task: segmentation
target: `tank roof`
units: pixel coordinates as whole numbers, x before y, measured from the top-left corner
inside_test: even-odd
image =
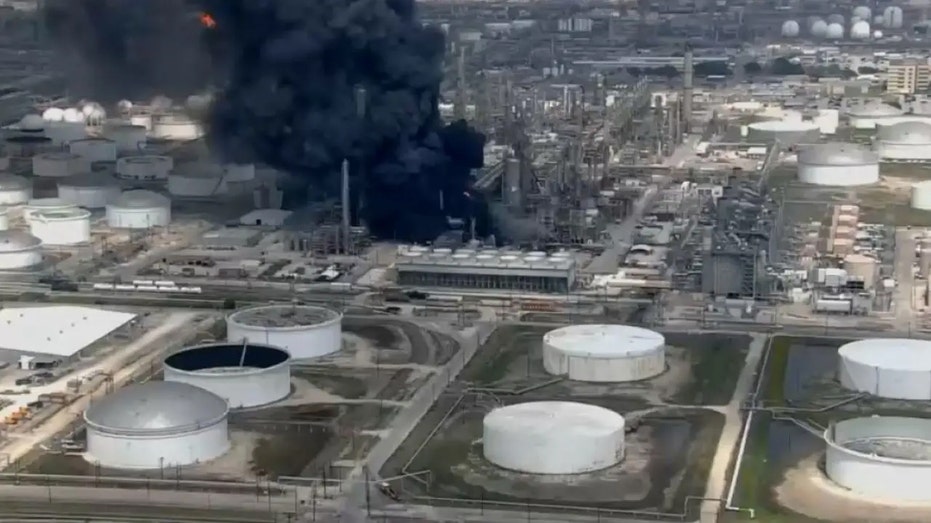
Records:
[[[579,356],[608,357],[616,357],[621,358],[635,356],[650,352],[665,345],[665,340],[664,336],[654,331],[639,327],[619,325],[595,324],[597,325],[576,325],[560,328],[547,332],[544,336],[544,342],[564,352]]]
[[[170,205],[170,199],[160,194],[151,191],[141,190],[130,190],[122,193],[111,205],[116,207],[133,208],[141,208],[167,206]]]
[[[837,166],[875,164],[879,162],[879,158],[877,154],[861,146],[855,144],[834,142],[834,143],[818,144],[802,148],[797,155],[799,163],[814,165],[826,165]]]
[[[931,341],[900,338],[874,338],[851,342],[840,347],[838,354],[843,358],[857,362],[865,365],[887,369],[909,371],[931,371]]]
[[[6,231],[0,231],[0,252],[13,252],[21,250],[31,249],[39,247],[42,243],[40,239],[27,233],[14,230],[8,230]]]
[[[931,143],[931,118],[927,122],[915,120],[885,125],[880,123],[878,130],[878,134],[879,140],[887,142],[922,144],[927,144]]]
[[[249,343],[212,343],[186,348],[179,351],[167,357],[164,362],[165,366],[179,371],[196,373],[200,371],[210,372],[219,369],[227,369],[231,372],[237,371],[245,373],[257,369],[268,369],[286,363],[290,360],[290,355],[286,350],[268,345]]]
[[[851,116],[861,117],[894,116],[904,114],[904,111],[891,105],[880,103],[872,103],[868,104],[864,104],[851,107],[848,108],[847,114]]]
[[[84,414],[85,420],[90,426],[103,431],[143,434],[174,433],[192,431],[212,425],[222,420],[228,414],[228,405],[224,399],[206,390],[185,383],[160,381],[150,381],[145,383],[129,385],[91,404]]]
[[[20,176],[6,173],[2,173],[0,176],[0,191],[17,191],[29,188],[31,186],[31,182],[27,178]]]
[[[337,311],[324,307],[304,305],[267,305],[243,309],[230,315],[228,321],[234,322],[243,325],[268,328],[288,328],[318,325],[330,322],[339,319],[342,315]]]
[[[769,121],[758,122],[749,125],[749,128],[759,131],[775,132],[810,131],[820,129],[817,124],[811,122],[791,120],[771,120]]]
[[[41,210],[33,212],[31,216],[33,220],[46,221],[59,221],[79,219],[89,218],[91,214],[90,212],[84,209],[75,207],[76,208],[70,208],[47,210]]]
[[[492,410],[484,419],[484,423],[504,425],[515,431],[527,432],[528,438],[535,436],[539,437],[557,431],[573,433],[588,437],[602,433],[613,433],[624,428],[625,422],[623,416],[607,408],[583,403],[556,401],[537,401],[510,405]]]

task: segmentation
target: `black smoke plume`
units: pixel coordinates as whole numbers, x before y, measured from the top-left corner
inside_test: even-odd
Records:
[[[212,83],[217,95],[207,118],[209,146],[227,160],[264,163],[291,174],[301,182],[293,192],[338,196],[340,164],[347,157],[353,166],[354,189],[363,191],[364,207],[354,210],[377,236],[418,241],[430,240],[446,228],[446,217],[476,217],[480,233],[487,229],[486,208],[478,198],[469,194],[469,169],[482,167],[484,137],[460,121],[444,127],[436,110],[443,71],[444,44],[442,32],[420,24],[414,0],[121,0],[53,0],[46,17],[56,40],[80,55],[90,72],[82,77],[98,98],[111,99],[162,93],[175,97],[191,94]],[[357,117],[356,88],[365,89],[365,116]],[[202,12],[211,16],[210,28],[201,22]]]
[[[102,103],[113,102],[121,99],[148,100],[158,95],[181,98],[202,90],[218,72],[213,66],[215,62],[202,44],[203,27],[187,0],[46,0],[42,17],[58,59],[58,66],[65,72],[71,96],[91,98]]]

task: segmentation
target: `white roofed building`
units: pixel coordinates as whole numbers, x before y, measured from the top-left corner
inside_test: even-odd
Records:
[[[0,348],[4,353],[2,359],[10,361],[21,355],[35,355],[50,359],[62,359],[71,357],[124,327],[137,317],[133,313],[109,311],[90,307],[72,306],[49,306],[45,307],[21,307],[0,309]]]

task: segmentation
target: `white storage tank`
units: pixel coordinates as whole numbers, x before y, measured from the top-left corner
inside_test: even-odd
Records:
[[[262,406],[281,400],[290,394],[290,354],[285,350],[271,345],[247,343],[214,343],[187,348],[166,357],[164,364],[164,380],[182,382],[205,389],[225,399],[230,407],[234,409]]]
[[[897,6],[890,6],[885,9],[883,13],[883,20],[886,27],[892,29],[897,29],[902,28],[904,20],[902,8]]]
[[[342,345],[341,332],[342,314],[335,310],[323,307],[306,305],[264,305],[236,311],[227,318],[227,339],[231,342],[265,343],[283,348],[288,351],[294,360],[320,357],[339,351]]]
[[[543,340],[543,363],[546,371],[553,375],[566,376],[571,380],[589,382],[624,382],[648,379],[665,371],[665,339],[661,334],[644,328],[619,325],[574,325],[553,330],[545,334]]]
[[[808,146],[801,148],[798,154],[798,177],[801,182],[817,185],[830,186],[857,186],[878,183],[880,178],[879,169],[879,159],[878,155],[863,147],[854,144],[842,143],[828,143]]]
[[[146,132],[151,131],[152,125],[152,116],[149,114],[132,114],[129,119],[130,124],[143,127],[148,131]]]
[[[748,126],[748,132],[747,141],[751,143],[771,143],[778,142],[785,147],[792,147],[802,143],[817,143],[820,138],[820,127],[813,122],[801,121],[777,120],[753,123]]]
[[[867,499],[881,500],[885,503],[928,503],[931,499],[931,489],[926,488],[931,480],[931,419],[875,415],[868,417],[852,418],[832,423],[824,432],[826,448],[824,467],[827,477],[852,495]]]
[[[133,190],[124,192],[113,202],[107,205],[106,210],[108,225],[113,228],[144,229],[154,227],[167,227],[171,220],[171,204],[170,199],[157,193],[143,190]]]
[[[871,29],[869,23],[865,21],[859,21],[852,25],[850,33],[850,37],[853,39],[865,40],[870,38],[871,33]]]
[[[117,158],[117,150],[116,143],[108,139],[96,138],[87,138],[85,139],[72,141],[69,145],[69,149],[71,153],[84,157],[90,162],[114,162]]]
[[[848,343],[839,348],[839,368],[838,373],[841,384],[848,389],[867,393],[884,398],[910,400],[931,400],[931,341],[899,338],[875,338]]]
[[[826,37],[828,30],[828,24],[824,20],[819,19],[812,22],[810,28],[810,32],[813,37],[818,38],[822,38]]]
[[[36,198],[28,201],[24,208],[23,215],[24,220],[28,223],[31,221],[33,214],[38,212],[53,211],[72,210],[76,208],[73,204],[56,197],[50,198]]]
[[[39,239],[46,245],[73,245],[86,243],[90,241],[90,219],[91,213],[84,209],[74,208],[72,209],[41,211],[33,212],[29,221],[31,234]]]
[[[46,137],[50,139],[52,144],[56,146],[64,146],[70,144],[70,142],[80,140],[87,138],[87,129],[84,123],[77,122],[57,122],[47,124],[45,131]]]
[[[856,253],[845,256],[843,262],[844,268],[848,275],[854,280],[860,280],[864,282],[864,289],[871,289],[878,273],[878,262],[875,258],[861,254]]]
[[[904,116],[904,111],[900,109],[884,103],[867,103],[849,107],[845,113],[849,120],[852,127],[863,130],[872,129],[876,128],[877,124],[883,123],[894,122],[899,117]]]
[[[911,207],[920,210],[931,210],[931,180],[925,180],[913,184],[911,196]]]
[[[112,123],[107,126],[104,132],[104,136],[115,143],[117,151],[121,153],[132,152],[136,152],[145,147],[146,143],[147,130],[144,126],[121,123]]]
[[[125,179],[145,181],[162,180],[168,179],[170,173],[173,168],[173,162],[172,158],[168,156],[152,155],[143,155],[120,158],[117,162],[116,167],[117,175],[121,178]]]
[[[185,164],[180,166],[168,176],[168,190],[171,195],[180,197],[203,198],[226,194],[228,188],[222,167],[207,164]]]
[[[65,202],[88,209],[100,209],[118,198],[121,192],[120,188],[112,177],[104,173],[88,173],[68,178],[58,183],[58,197]]]
[[[152,138],[161,140],[182,141],[191,141],[200,138],[203,134],[200,124],[193,120],[185,116],[176,114],[164,114],[162,115],[156,115],[152,117],[151,129],[150,134]]]
[[[10,228],[9,217],[9,209],[5,207],[0,207],[0,231],[6,231]]]
[[[831,40],[836,40],[844,38],[844,26],[840,23],[832,23],[827,26],[825,38]]]
[[[800,28],[798,22],[793,20],[789,20],[783,23],[781,31],[782,36],[788,38],[793,38],[798,36]]]
[[[875,149],[881,158],[885,160],[902,161],[926,161],[931,160],[931,122],[910,121],[877,125],[877,135],[875,143]]]
[[[6,270],[23,269],[33,267],[42,262],[42,242],[33,236],[19,231],[11,230],[0,231],[0,270]]]
[[[25,203],[31,199],[32,195],[32,183],[26,178],[12,174],[0,173],[0,205],[16,205]]]
[[[223,455],[230,447],[228,432],[228,406],[224,399],[206,390],[184,383],[161,381],[150,381],[140,384],[131,384],[91,403],[84,415],[87,431],[87,460],[103,467],[122,469],[165,469],[207,462]]]
[[[50,152],[37,155],[32,158],[32,170],[34,175],[38,177],[68,177],[82,173],[86,173],[90,171],[90,162],[85,158],[77,154],[66,152]]]
[[[614,466],[623,460],[625,449],[625,420],[620,414],[602,407],[580,403],[553,401],[542,401],[516,404],[495,409],[484,417],[482,442],[484,457],[491,463],[508,470],[532,474],[581,474]]]

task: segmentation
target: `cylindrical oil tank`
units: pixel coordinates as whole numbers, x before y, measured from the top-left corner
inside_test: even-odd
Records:
[[[121,123],[111,123],[105,129],[104,136],[116,144],[117,151],[122,153],[131,152],[136,152],[144,148],[146,143],[147,130],[144,126]]]
[[[288,351],[294,360],[320,357],[339,351],[342,345],[341,332],[342,314],[332,309],[317,306],[301,305],[264,305],[236,311],[227,318],[227,339],[231,342],[265,343],[283,348]]]
[[[33,236],[16,230],[0,231],[0,270],[13,270],[34,267],[42,262],[42,241]]]
[[[143,383],[129,385],[91,403],[84,415],[87,432],[87,460],[103,467],[121,469],[147,469],[170,470],[177,467],[208,462],[222,455],[229,449],[228,420],[229,407],[224,399],[206,390],[184,383],[165,381],[150,381]]]
[[[231,163],[224,165],[223,169],[225,174],[224,178],[228,182],[245,182],[252,181],[255,177],[255,169],[254,164],[239,164]]]
[[[185,116],[176,114],[165,114],[153,116],[150,135],[155,139],[177,141],[191,141],[200,138],[203,134],[201,126],[195,121]]]
[[[870,103],[849,106],[845,114],[848,118],[852,127],[856,129],[873,129],[877,127],[877,124],[893,121],[904,114],[903,110],[887,104],[886,103]]]
[[[878,124],[875,145],[875,149],[882,159],[894,161],[922,161],[931,160],[931,119],[926,122],[916,120],[887,124]]]
[[[145,229],[153,227],[167,227],[171,219],[171,204],[170,199],[157,193],[141,190],[124,191],[115,201],[107,205],[106,210],[108,225],[113,228]]]
[[[58,196],[61,200],[79,207],[90,209],[98,209],[103,208],[117,198],[121,192],[120,188],[112,177],[104,173],[88,173],[83,175],[78,175],[64,180],[58,184]]]
[[[228,189],[222,168],[207,164],[184,164],[178,166],[175,171],[168,176],[168,190],[171,195],[180,197],[203,198],[226,194]]]
[[[79,155],[91,162],[114,162],[117,158],[117,150],[116,143],[108,139],[96,138],[87,138],[85,139],[72,141],[69,145],[69,149],[71,153]]]
[[[921,275],[927,279],[931,279],[931,245],[924,245],[919,252],[919,267]]]
[[[860,254],[849,254],[844,259],[844,268],[848,274],[856,279],[862,279],[866,289],[871,289],[877,275],[878,263],[876,259],[872,257]]]
[[[78,208],[60,210],[36,211],[32,213],[30,221],[30,231],[32,235],[38,238],[46,245],[74,245],[90,242],[90,211]]]
[[[778,142],[785,147],[793,147],[799,144],[810,144],[817,143],[820,138],[820,127],[812,122],[779,120],[781,121],[767,121],[749,124],[747,141],[751,143],[773,143]]]
[[[9,229],[10,225],[9,209],[5,207],[0,207],[0,231],[6,231]]]
[[[913,184],[911,196],[911,207],[920,210],[931,210],[931,180],[925,180]]]
[[[485,458],[493,464],[508,470],[529,474],[582,474],[611,467],[623,460],[625,449],[625,420],[620,414],[602,407],[580,403],[553,401],[542,401],[515,404],[494,409],[483,419],[483,451]]]
[[[553,375],[566,376],[571,380],[590,382],[621,382],[642,380],[656,376],[665,370],[665,338],[659,333],[638,327],[618,325],[574,325],[553,330],[545,334],[543,340],[543,361],[546,371]]]
[[[54,146],[67,146],[70,142],[87,138],[87,128],[83,122],[63,122],[48,123],[44,133],[51,141]]]
[[[25,203],[31,199],[32,195],[32,182],[26,178],[12,174],[0,173],[0,205],[16,205]]]
[[[164,364],[164,380],[183,382],[205,389],[225,399],[232,409],[248,408],[271,404],[285,398],[291,391],[290,372],[290,354],[282,348],[248,342],[244,343],[214,343],[187,348],[166,357]]]
[[[134,114],[129,117],[129,124],[136,126],[140,126],[144,128],[148,131],[150,131],[152,126],[152,116],[149,114]]]
[[[84,157],[73,153],[63,152],[50,152],[37,155],[32,158],[32,170],[34,175],[38,177],[68,177],[82,173],[86,173],[90,171],[90,162]]]
[[[828,143],[802,147],[798,154],[798,177],[801,182],[817,185],[832,186],[852,186],[867,185],[876,183],[880,180],[878,155],[867,149],[854,144],[842,143]]]
[[[75,209],[75,205],[56,197],[51,198],[38,198],[30,199],[25,206],[23,213],[24,220],[29,223],[34,213],[45,211],[58,211]]]
[[[899,338],[874,338],[847,343],[839,349],[839,378],[842,385],[851,390],[867,393],[884,398],[923,401],[931,400],[931,341]]]
[[[120,158],[117,162],[116,169],[117,174],[120,178],[143,181],[164,180],[168,179],[170,173],[173,168],[173,162],[172,158],[168,156],[150,155],[143,155]]]
[[[931,479],[931,461],[928,450],[931,445],[931,420],[923,418],[873,415],[874,416],[845,419],[831,423],[823,434],[826,446],[824,470],[827,477],[842,488],[846,495],[854,496],[858,499],[879,500],[889,505],[914,503],[927,504],[931,499],[931,491],[927,487]]]

